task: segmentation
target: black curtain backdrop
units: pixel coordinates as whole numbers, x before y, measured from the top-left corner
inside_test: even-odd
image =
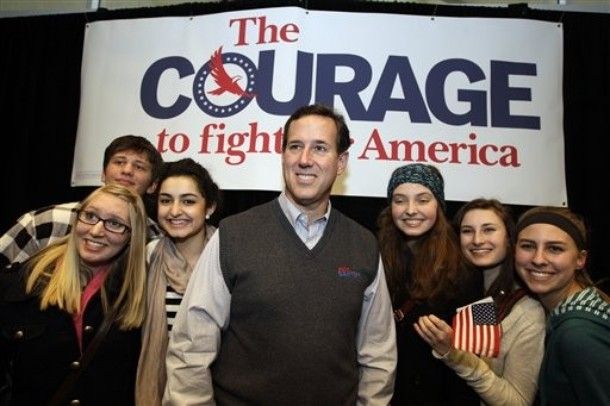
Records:
[[[410,3],[371,3],[351,1],[337,1],[330,5],[323,1],[296,1],[233,1],[209,4],[187,4],[176,6],[109,11],[101,10],[95,13],[9,18],[0,19],[1,154],[0,159],[3,192],[0,216],[0,232],[6,231],[23,212],[47,205],[81,199],[94,188],[88,187],[70,187],[70,180],[79,108],[81,59],[85,24],[96,20],[144,18],[167,16],[187,16],[265,7],[296,6],[314,10],[325,10],[467,17],[519,18],[561,22],[564,27],[564,106],[565,152],[569,206],[586,217],[591,233],[590,272],[596,280],[609,275],[603,260],[603,252],[610,242],[610,221],[602,194],[608,171],[604,169],[608,156],[602,138],[610,134],[610,15],[606,14],[533,10],[522,4],[505,7],[480,7],[425,5]],[[336,196],[332,200],[336,207],[374,232],[377,214],[386,204],[385,199]],[[215,219],[239,212],[275,197],[278,192],[244,191],[225,191],[222,211]],[[448,212],[451,217],[462,203],[449,201]],[[529,207],[512,205],[512,209],[517,216]],[[99,163],[101,168],[103,151],[99,151]]]

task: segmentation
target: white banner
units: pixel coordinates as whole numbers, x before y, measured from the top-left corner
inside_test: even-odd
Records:
[[[464,201],[481,196],[498,198],[505,203],[531,205],[567,205],[564,161],[562,81],[562,24],[528,20],[477,18],[451,18],[382,14],[309,11],[291,6],[179,18],[175,17],[94,22],[87,25],[82,66],[82,92],[72,180],[74,186],[100,184],[103,151],[113,138],[126,134],[145,135],[160,151],[167,162],[190,156],[205,166],[222,189],[281,190],[281,128],[290,114],[300,106],[318,102],[333,106],[345,116],[353,138],[347,172],[335,184],[333,194],[379,197],[385,196],[387,182],[394,168],[414,161],[436,165],[445,177],[447,200]]]

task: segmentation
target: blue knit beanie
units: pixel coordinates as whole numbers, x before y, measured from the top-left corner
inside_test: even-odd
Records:
[[[387,196],[389,201],[391,201],[394,190],[400,185],[404,183],[414,183],[422,185],[428,188],[433,194],[444,210],[446,207],[444,195],[444,180],[436,168],[430,165],[416,163],[414,164],[409,164],[398,168],[394,170],[389,181],[387,189]]]

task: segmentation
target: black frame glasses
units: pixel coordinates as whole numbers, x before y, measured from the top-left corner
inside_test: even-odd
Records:
[[[106,219],[102,218],[94,212],[86,210],[78,210],[78,220],[85,224],[91,225],[93,226],[97,224],[102,220],[104,229],[112,233],[119,234],[123,234],[128,231],[131,231],[131,228],[127,225],[115,219]]]

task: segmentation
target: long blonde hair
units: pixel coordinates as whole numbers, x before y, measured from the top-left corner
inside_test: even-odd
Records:
[[[120,328],[124,330],[139,327],[143,322],[145,310],[145,297],[146,275],[145,266],[146,212],[141,198],[134,192],[120,185],[109,184],[95,190],[81,202],[81,208],[87,207],[95,198],[104,193],[117,197],[128,203],[130,224],[130,239],[124,250],[114,261],[109,279],[118,272],[122,273],[120,289],[114,303],[109,303],[105,282],[101,291],[102,303],[105,313],[112,306],[117,306],[117,321]],[[71,224],[72,229],[69,235],[42,250],[29,261],[30,274],[27,278],[26,293],[40,289],[40,307],[43,311],[50,306],[55,306],[72,314],[80,312],[80,301],[83,288],[80,275],[81,269],[80,258],[76,244],[76,224],[79,220],[75,217]]]

